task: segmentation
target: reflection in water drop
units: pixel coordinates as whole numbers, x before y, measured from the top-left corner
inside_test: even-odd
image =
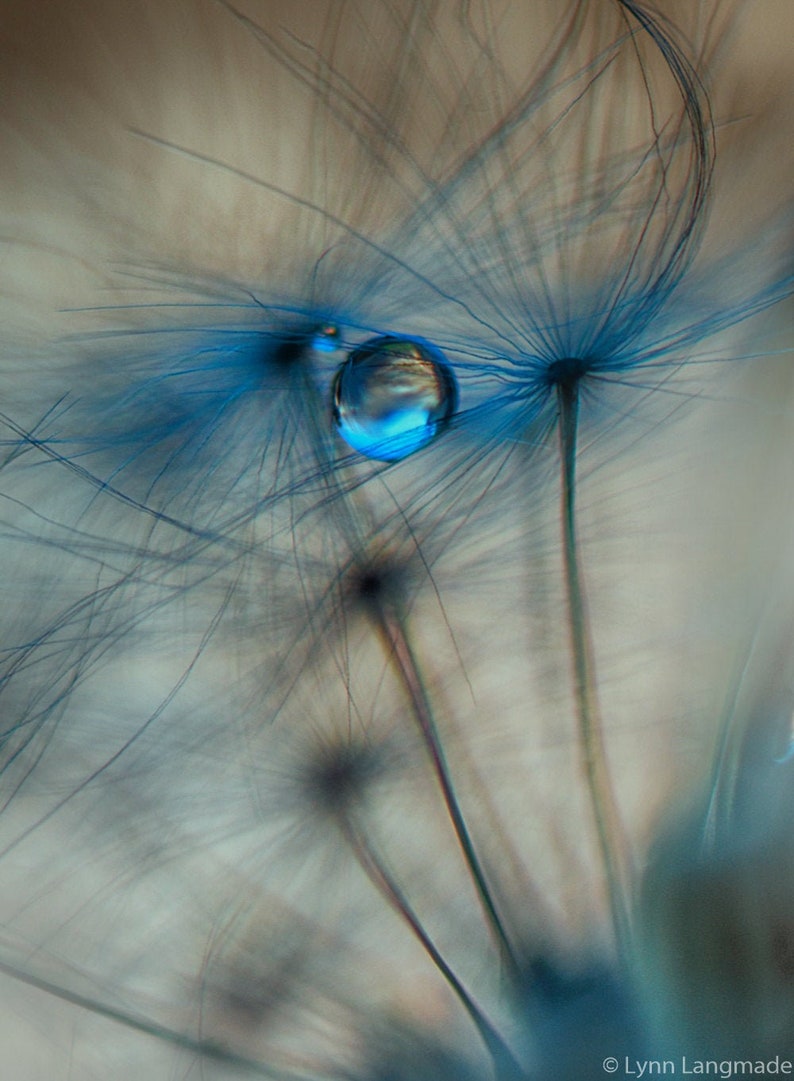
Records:
[[[339,348],[339,342],[340,338],[339,329],[336,325],[328,323],[318,326],[313,333],[311,340],[312,348],[319,352],[326,353],[331,353],[335,351]]]
[[[443,430],[455,410],[457,402],[456,384],[451,369],[439,351],[423,342],[393,337],[380,337],[367,342],[352,352],[337,374],[334,385],[334,420],[339,434],[351,447],[370,458],[385,461],[400,460],[426,445]]]

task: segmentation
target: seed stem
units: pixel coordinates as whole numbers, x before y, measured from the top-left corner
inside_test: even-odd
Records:
[[[579,400],[578,379],[573,378],[557,383],[561,464],[561,509],[564,567],[576,709],[583,766],[605,874],[614,933],[618,950],[624,958],[628,957],[630,941],[630,909],[631,881],[630,855],[608,768],[597,688],[594,648],[582,577],[576,533],[575,498]]]
[[[466,1010],[490,1054],[498,1077],[515,1081],[521,1077],[520,1067],[500,1035],[472,998],[454,971],[444,958],[430,937],[394,878],[372,848],[365,836],[347,816],[340,819],[340,827],[355,856],[358,863],[376,890],[407,925]]]
[[[465,861],[481,902],[485,917],[497,942],[503,962],[516,985],[521,983],[521,972],[511,944],[464,818],[455,790],[421,672],[402,619],[385,605],[378,605],[374,612],[378,628],[388,647],[390,655],[411,703],[412,709],[442,793],[444,803]]]

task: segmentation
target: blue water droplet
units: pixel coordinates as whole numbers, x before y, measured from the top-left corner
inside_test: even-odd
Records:
[[[312,348],[317,352],[330,353],[335,351],[339,348],[340,342],[340,337],[339,328],[333,324],[328,323],[318,326],[315,330],[311,339]]]
[[[384,461],[398,461],[424,447],[444,429],[456,408],[457,393],[454,375],[441,352],[423,341],[393,337],[379,337],[363,344],[352,352],[337,374],[334,385],[334,419],[338,432],[349,446],[369,458]]]

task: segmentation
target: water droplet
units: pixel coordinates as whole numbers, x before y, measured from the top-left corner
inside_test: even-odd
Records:
[[[318,326],[315,330],[311,340],[312,346],[316,351],[330,353],[335,351],[339,348],[340,342],[340,335],[339,328],[333,324],[328,323]]]
[[[424,447],[444,429],[456,408],[457,392],[453,374],[443,355],[427,343],[394,337],[380,337],[365,343],[352,352],[337,374],[334,385],[334,419],[338,432],[348,445],[369,458],[384,461],[397,461]]]

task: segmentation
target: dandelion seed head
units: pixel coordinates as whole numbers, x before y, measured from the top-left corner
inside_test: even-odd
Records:
[[[300,782],[302,792],[318,811],[343,820],[362,802],[370,788],[383,776],[385,769],[382,757],[374,747],[362,740],[352,740],[335,743],[323,741],[318,744],[308,762]]]
[[[576,383],[589,371],[593,369],[593,363],[586,358],[570,357],[549,363],[547,370],[547,378],[550,385],[555,386],[559,385],[564,387]]]
[[[346,611],[354,612],[359,608],[371,616],[386,610],[407,610],[420,584],[419,575],[428,573],[409,552],[393,549],[382,543],[352,563],[344,579],[343,587]]]
[[[405,780],[406,766],[415,754],[388,700],[381,702],[376,683],[369,696],[361,678],[348,694],[333,675],[334,661],[328,662],[324,650],[315,650],[290,698],[289,713],[263,726],[252,723],[249,743],[253,757],[250,767],[252,793],[265,829],[282,836],[275,844],[288,862],[310,864],[321,855],[323,844],[338,852],[339,827],[350,821],[369,823],[371,817],[388,812],[390,801]]]

